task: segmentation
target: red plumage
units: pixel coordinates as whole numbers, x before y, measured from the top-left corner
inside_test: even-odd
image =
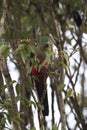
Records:
[[[39,71],[37,68],[33,67],[32,68],[31,74],[35,76],[36,76],[35,81],[35,83],[38,95],[40,103],[43,105],[44,109],[42,111],[43,115],[46,116],[49,114],[48,103],[47,92],[46,83],[47,75],[48,67],[48,63],[46,63],[45,66],[43,66]]]

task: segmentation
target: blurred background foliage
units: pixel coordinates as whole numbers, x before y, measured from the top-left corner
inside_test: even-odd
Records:
[[[86,0],[25,0],[0,0],[0,129],[5,130],[7,129],[12,130],[33,130],[37,129],[46,130],[87,130],[87,68],[87,4]],[[38,102],[37,97],[34,81],[34,77],[31,76],[31,70],[32,66],[38,67],[40,69],[44,66],[46,62],[49,62],[47,85],[49,108],[50,112],[48,117],[43,117],[41,113],[38,112],[38,109],[43,109],[42,105]],[[45,62],[38,66],[37,61],[38,63],[39,58],[37,56],[38,53],[40,53],[42,57],[40,58],[45,58]],[[47,43],[49,48],[43,48]]]

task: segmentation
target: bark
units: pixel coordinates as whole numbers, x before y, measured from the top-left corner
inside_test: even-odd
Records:
[[[12,80],[9,73],[6,61],[2,54],[0,54],[0,65],[1,73],[4,75],[7,86],[9,93],[10,97],[13,110],[14,117],[18,117],[18,111],[17,106],[15,102],[15,96],[12,84],[11,83]],[[13,121],[14,126],[15,130],[18,130],[16,129],[20,130],[19,126]],[[14,110],[15,110],[15,111],[14,112]]]
[[[20,82],[20,89],[21,87],[20,92],[21,97],[20,104],[20,112],[23,112],[23,114],[19,116],[24,120],[24,124],[23,122],[21,123],[20,124],[21,130],[26,130],[26,126],[27,124],[28,126],[29,122],[31,127],[35,126],[33,124],[33,120],[32,116],[33,118],[31,107],[27,107],[26,109],[26,107],[23,102],[24,102],[25,99],[30,100],[30,93],[31,92],[27,91],[27,87],[31,87],[29,86],[26,87],[26,81],[29,80],[27,76],[26,78],[27,71],[26,69],[26,65],[27,63],[24,64],[20,56],[21,55],[16,55],[18,56],[14,56],[14,58],[16,61],[16,66],[19,72],[20,76],[19,80]],[[20,1],[16,0],[14,1],[9,2],[8,0],[8,6],[7,21],[9,29],[9,31],[8,35],[10,44],[13,51],[14,52],[17,48],[19,44],[22,44],[20,43],[21,39],[21,10],[22,12],[21,8],[21,4]],[[12,18],[10,14],[11,14],[11,12],[14,18],[14,24],[12,24]],[[18,9],[14,10],[14,8],[15,7]]]
[[[3,81],[3,79],[2,74],[0,69],[0,94],[1,98],[0,101],[3,102],[4,102],[5,97],[5,93],[2,94],[2,88],[4,84]]]
[[[58,82],[60,84],[64,84],[64,69],[62,65],[60,64],[58,68],[57,67],[56,71],[60,70],[60,72],[58,76],[59,76],[59,80],[57,77],[56,80],[56,87],[54,87],[56,91],[57,96],[58,100],[57,98],[59,104],[59,108],[61,117],[61,121],[62,125],[61,130],[67,129],[66,128],[66,116],[65,111],[64,100],[62,95],[62,91],[58,91],[57,87],[58,85],[57,86]],[[64,62],[62,51],[63,51],[63,46],[61,45],[63,45],[61,41],[59,40],[60,39],[56,40],[55,45],[57,46],[59,58],[58,60],[60,63]],[[55,36],[58,38],[59,38],[60,34],[58,32],[58,24],[56,20],[55,21],[55,17],[52,6],[51,5],[50,11],[51,9],[51,15],[52,19],[55,32]]]
[[[16,117],[18,116],[18,112],[17,107],[14,100],[15,98],[13,87],[14,86],[10,85],[11,81],[12,81],[9,73],[6,61],[2,54],[0,52],[0,66],[1,74],[3,74],[5,78],[5,80],[7,84],[8,88],[7,86],[9,92],[12,106],[14,111],[13,112]],[[0,38],[3,32],[5,21],[7,10],[7,4],[6,0],[3,0],[3,12],[0,23]],[[18,130],[16,129],[20,130],[19,126],[13,121],[14,126],[15,130]],[[2,81],[2,77],[1,75],[1,79]],[[1,84],[2,86],[2,83]]]
[[[75,111],[78,117],[79,121],[81,124],[83,129],[86,130],[87,128],[87,124],[86,124],[82,113],[81,108],[78,103],[76,99],[77,98],[71,97],[70,99],[73,105]]]
[[[6,0],[3,0],[3,4],[2,2],[3,6],[3,12],[0,22],[0,38],[3,32],[5,21],[7,10],[7,4]]]

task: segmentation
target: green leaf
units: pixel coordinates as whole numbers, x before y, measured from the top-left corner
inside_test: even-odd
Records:
[[[6,59],[9,54],[9,47],[6,45],[1,45],[0,47],[0,51],[3,55]]]
[[[15,55],[20,53],[22,49],[23,51],[25,49],[25,45],[24,44],[20,44],[16,50],[14,52]]]
[[[17,116],[16,118],[15,116],[15,122],[18,123],[18,122],[25,123],[25,122],[21,117]]]
[[[29,106],[34,105],[35,109],[36,107],[36,103],[32,101],[29,101]]]
[[[81,94],[77,93],[77,97],[78,103],[81,99]]]
[[[49,71],[51,72],[46,73],[52,78],[55,76],[55,72]]]
[[[29,100],[27,99],[23,99],[23,101],[22,101],[25,107],[29,107]]]
[[[17,95],[21,94],[20,93],[20,85],[17,83],[15,87]]]
[[[61,64],[66,71],[67,69],[67,65],[63,62],[59,62],[60,66]]]
[[[68,98],[72,95],[73,91],[73,89],[69,89],[66,95],[66,98]]]
[[[17,123],[18,127],[20,125],[19,121],[15,118],[14,118],[11,120],[15,122],[16,125]]]
[[[25,63],[25,62],[27,58],[27,53],[25,44],[20,44],[16,50],[14,51],[14,55],[20,54],[21,57],[24,63]]]
[[[12,107],[11,101],[8,99],[6,100],[5,101],[5,105],[7,109],[11,109]]]
[[[21,57],[24,63],[25,63],[25,62],[27,58],[27,54],[25,50],[21,50],[21,54],[20,52],[21,56]]]
[[[5,91],[5,90],[7,87],[7,85],[3,85],[1,88],[1,95],[4,95]]]
[[[65,85],[66,84],[62,84],[60,83],[57,87],[57,88],[58,91],[62,91],[64,89]]]
[[[50,39],[50,37],[48,36],[43,36],[41,40],[41,42],[48,42]]]
[[[28,99],[24,99],[23,102],[25,107],[30,107],[28,106],[34,105],[35,109],[36,107],[36,103],[32,101],[31,101]]]
[[[63,51],[63,52],[65,63],[67,66],[68,68],[70,64],[69,60],[69,57],[67,53],[68,52]]]
[[[15,99],[16,104],[19,100],[20,102],[20,96],[16,96]]]
[[[2,126],[5,126],[6,120],[4,116],[0,119],[2,120],[0,121]]]
[[[0,48],[0,52],[2,53],[6,50],[7,46],[5,45],[1,45]]]

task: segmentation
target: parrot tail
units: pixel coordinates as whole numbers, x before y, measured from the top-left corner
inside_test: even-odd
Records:
[[[37,91],[38,97],[41,104],[42,106],[43,104],[43,108],[44,107],[42,111],[43,115],[44,116],[48,116],[49,112],[48,101],[47,92],[46,81],[47,77],[47,73],[46,73],[48,69],[46,68],[48,67],[42,67],[40,71],[38,73],[38,69],[37,71],[33,66],[32,73],[32,74],[36,76],[35,83],[35,84]]]
[[[42,109],[43,116],[48,116],[49,112],[48,102],[47,91],[48,90],[45,90],[46,89],[46,88],[39,86],[36,85],[36,87],[38,95],[39,100],[41,104],[42,106],[43,104],[43,111]],[[46,91],[44,93],[44,90]]]
[[[48,116],[49,112],[48,106],[48,102],[47,91],[46,92],[46,93],[42,103],[44,107],[44,110],[42,112],[44,116]]]

